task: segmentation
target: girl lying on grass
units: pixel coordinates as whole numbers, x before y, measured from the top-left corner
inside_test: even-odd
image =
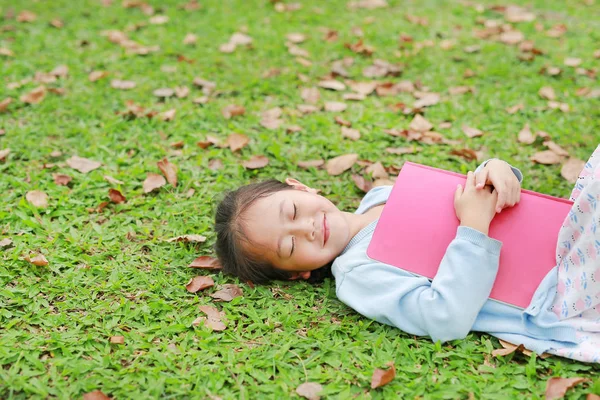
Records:
[[[468,174],[465,186],[457,188],[454,199],[455,212],[460,222],[455,239],[450,243],[433,281],[413,275],[401,269],[370,259],[366,252],[382,209],[391,191],[391,186],[376,187],[366,194],[355,213],[343,212],[316,191],[294,179],[287,178],[285,183],[274,180],[247,185],[227,194],[218,207],[216,217],[216,251],[225,272],[255,283],[264,283],[272,280],[304,279],[315,282],[332,273],[336,282],[336,294],[340,300],[364,316],[396,327],[410,334],[428,336],[441,342],[463,338],[471,331],[486,332],[511,343],[520,344],[540,354],[544,352],[588,362],[600,362],[600,203],[600,145],[586,164],[571,195],[574,204],[559,233],[555,266],[540,283],[528,308],[523,311],[488,299],[497,272],[502,243],[488,236],[489,225],[496,213],[519,202],[522,176],[519,170],[498,159],[488,160]]]

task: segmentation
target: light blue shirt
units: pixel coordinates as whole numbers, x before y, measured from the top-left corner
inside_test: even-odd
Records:
[[[489,299],[489,295],[496,277],[502,243],[472,228],[459,226],[455,238],[449,245],[433,280],[418,276],[393,266],[369,258],[366,252],[378,220],[371,223],[354,236],[343,251],[333,262],[332,271],[336,281],[336,294],[341,301],[361,314],[382,323],[394,326],[410,334],[430,337],[435,341],[446,341],[463,338],[471,331],[486,332],[511,343],[522,344],[527,348],[540,354],[553,347],[566,347],[576,344],[575,330],[549,310],[556,292],[557,276],[556,266],[547,274],[536,291],[529,306],[523,310]],[[374,206],[384,204],[390,195],[392,186],[381,186],[370,190],[363,199],[355,214],[362,214]],[[522,175],[518,169],[511,167],[521,183]]]

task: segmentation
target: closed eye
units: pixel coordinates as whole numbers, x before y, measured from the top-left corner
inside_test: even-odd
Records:
[[[294,214],[293,219],[297,218],[296,217],[297,212],[297,208],[295,204],[296,203],[293,203],[294,209]]]

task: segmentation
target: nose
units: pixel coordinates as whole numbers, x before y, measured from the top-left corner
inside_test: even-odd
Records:
[[[308,240],[312,241],[316,238],[316,234],[315,219],[313,218],[302,218],[294,221],[291,221],[291,225],[290,229],[292,234],[298,236],[305,236]]]

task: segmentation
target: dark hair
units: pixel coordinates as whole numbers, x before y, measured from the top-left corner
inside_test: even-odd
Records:
[[[267,283],[272,280],[288,280],[291,276],[290,272],[278,269],[267,260],[262,259],[258,256],[244,250],[242,243],[252,245],[243,230],[243,213],[259,199],[284,190],[293,190],[292,186],[274,179],[261,182],[249,184],[227,193],[217,206],[215,218],[215,229],[217,236],[215,251],[225,273],[236,276],[244,281],[251,281],[256,284]],[[331,276],[331,262],[329,264],[316,270],[311,271],[310,283],[318,283]]]

